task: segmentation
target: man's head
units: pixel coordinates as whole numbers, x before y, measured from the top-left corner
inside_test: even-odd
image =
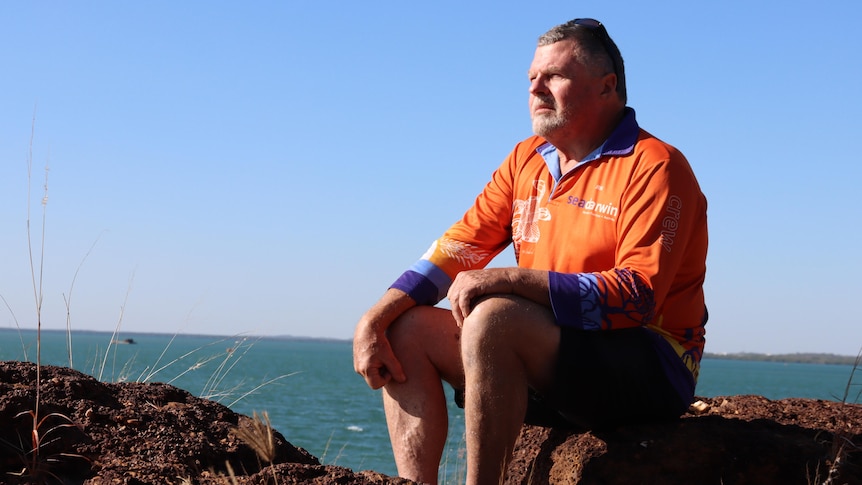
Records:
[[[617,86],[616,90],[623,104],[627,103],[627,95],[624,64],[620,51],[602,23],[596,20],[584,18],[585,19],[575,19],[555,27],[539,37],[537,46],[546,46],[567,39],[573,39],[579,48],[576,54],[584,65],[594,66],[602,71],[602,74],[615,73],[617,78]]]
[[[616,118],[626,103],[625,79],[623,62],[618,49],[600,22],[590,19],[577,19],[553,28],[539,38],[535,56],[529,71],[530,87],[530,109],[534,131],[539,135],[551,139],[579,134],[588,135],[594,125],[609,122],[609,118]]]

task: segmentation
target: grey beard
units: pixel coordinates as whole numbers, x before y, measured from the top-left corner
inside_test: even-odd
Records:
[[[555,113],[552,115],[544,115],[534,116],[532,119],[532,126],[533,130],[536,135],[544,137],[558,130],[564,126],[566,121],[564,116]]]

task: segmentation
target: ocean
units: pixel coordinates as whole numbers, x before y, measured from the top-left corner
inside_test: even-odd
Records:
[[[356,471],[369,469],[390,475],[397,475],[391,452],[379,391],[370,390],[353,370],[351,342],[343,341],[267,338],[239,335],[230,337],[121,333],[119,340],[134,339],[134,344],[112,344],[111,333],[72,331],[72,368],[109,382],[168,382],[199,396],[221,402],[237,412],[248,415],[266,410],[275,429],[294,445],[306,449],[326,464],[344,466]],[[795,397],[841,401],[853,367],[849,365],[796,364],[732,360],[704,359],[696,395],[708,397],[742,394],[757,394],[772,399]],[[464,468],[463,412],[451,403],[451,390],[447,387],[450,405],[449,441],[444,455],[441,480],[454,484]],[[35,331],[4,328],[0,330],[0,360],[37,360]],[[66,331],[42,331],[41,360],[44,364],[71,366]]]

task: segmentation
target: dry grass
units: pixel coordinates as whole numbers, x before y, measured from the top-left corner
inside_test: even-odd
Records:
[[[254,412],[252,418],[233,430],[237,436],[251,447],[262,461],[269,464],[272,471],[274,482],[279,483],[273,466],[277,453],[273,431],[270,420],[266,411],[261,414]]]
[[[848,454],[852,451],[859,451],[858,447],[853,443],[852,438],[847,431],[851,426],[845,414],[841,428],[833,433],[832,440],[832,447],[827,462],[828,467],[823,477],[821,477],[819,463],[816,469],[813,483],[823,485],[835,485],[835,480],[840,479],[840,473]],[[856,357],[846,384],[841,401],[842,406],[854,403],[858,403],[862,394],[862,384],[854,381],[856,373],[862,365],[862,348]]]
[[[52,467],[64,460],[77,459],[88,461],[86,457],[76,454],[61,452],[47,456],[43,451],[45,446],[61,438],[53,436],[65,428],[75,428],[83,434],[84,428],[62,413],[51,413],[39,418],[35,411],[24,411],[15,416],[17,418],[29,416],[33,421],[29,447],[25,446],[23,438],[18,446],[5,443],[17,451],[17,455],[22,464],[22,470],[11,474],[19,477],[32,479],[38,483],[47,482],[49,478],[62,482],[61,478],[52,472]],[[64,421],[42,431],[47,425],[48,421],[57,419]]]
[[[40,414],[41,396],[41,331],[43,294],[46,223],[47,219],[48,179],[49,168],[46,163],[41,204],[42,208],[41,227],[38,254],[38,265],[34,259],[34,246],[31,225],[31,199],[33,152],[33,143],[35,136],[35,111],[34,109],[27,161],[27,193],[26,216],[27,243],[32,286],[34,299],[37,337],[36,342],[36,374],[34,386],[35,391],[34,408],[17,414],[16,418],[28,416],[32,419],[29,446],[25,445],[26,440],[20,438],[20,444],[14,447],[23,466],[22,470],[14,475],[25,477],[41,482],[46,482],[49,478],[59,480],[61,479],[51,471],[52,466],[64,458],[87,459],[83,456],[61,452],[47,457],[43,447],[55,440],[55,435],[65,428],[76,428],[83,433],[83,427],[72,421],[68,416],[58,413]],[[49,421],[59,419],[64,422],[45,429]]]
[[[21,461],[21,469],[11,475],[32,479],[36,483],[45,483],[52,480],[65,484],[65,478],[57,476],[51,471],[54,465],[67,459],[87,459],[83,456],[61,452],[52,454],[46,450],[46,446],[60,440],[64,428],[75,428],[84,433],[83,427],[65,415],[58,413],[42,414],[40,407],[42,403],[41,382],[42,317],[45,250],[46,236],[49,169],[46,162],[41,198],[41,219],[39,227],[31,226],[31,210],[33,178],[33,154],[36,116],[34,108],[27,158],[26,236],[31,284],[35,303],[36,353],[35,357],[36,373],[34,385],[35,396],[33,409],[20,412],[15,419],[27,417],[32,420],[28,439],[19,435],[16,443],[0,442],[14,452]],[[237,436],[250,445],[262,461],[272,464],[276,456],[276,449],[272,426],[268,415],[265,411],[260,417],[256,412],[247,425],[236,429]],[[247,338],[243,339],[224,353],[224,358],[203,389],[201,397],[209,399],[233,398],[239,387],[226,391],[219,389],[225,378],[252,345],[245,345]],[[66,310],[66,323],[68,362],[69,368],[74,368],[72,345],[72,298],[78,274],[97,243],[98,237],[77,267],[67,294],[62,294]],[[126,304],[124,300],[114,332],[97,369],[95,363],[91,374],[102,382],[109,362],[112,346],[123,322],[123,314]],[[159,372],[201,349],[201,347],[162,366],[158,366],[167,350],[167,346],[156,363],[142,372],[138,382],[148,382]],[[29,359],[19,323],[12,308],[1,294],[2,301],[18,328],[25,361]],[[292,374],[286,374],[269,380],[242,394],[231,402],[230,406],[262,388]],[[214,356],[197,362],[172,379],[169,383],[186,373],[197,369],[220,356]],[[230,483],[237,483],[233,471],[228,463]],[[111,370],[116,367],[116,346]],[[127,301],[131,288],[131,279],[125,296]],[[190,478],[177,477],[181,482],[190,482]],[[273,478],[278,481],[273,469]],[[40,233],[34,238],[34,232]]]
[[[33,154],[33,143],[35,136],[35,111],[32,121],[27,163],[27,188],[26,221],[28,255],[34,299],[37,337],[36,342],[36,374],[34,386],[35,391],[34,408],[17,414],[16,418],[29,416],[32,421],[29,446],[25,445],[26,440],[22,439],[16,448],[23,467],[21,471],[14,474],[20,477],[27,477],[42,482],[50,478],[60,480],[51,470],[52,465],[65,458],[87,459],[81,455],[62,453],[46,457],[43,448],[55,440],[55,435],[65,428],[76,428],[83,433],[83,428],[66,415],[58,413],[40,414],[41,396],[41,333],[43,294],[46,223],[47,219],[48,179],[49,168],[46,163],[41,203],[42,212],[38,254],[38,265],[34,257],[34,245],[31,226],[31,198]],[[63,422],[46,429],[48,422],[59,418]]]

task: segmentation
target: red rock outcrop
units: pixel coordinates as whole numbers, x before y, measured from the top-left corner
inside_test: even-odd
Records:
[[[758,396],[728,396],[703,399],[695,409],[675,423],[636,425],[614,430],[580,433],[572,431],[525,426],[521,432],[506,483],[510,485],[543,484],[594,484],[613,485],[646,484],[679,485],[706,484],[725,485],[862,484],[862,406],[822,400],[796,399],[771,400]]]
[[[38,420],[34,422],[36,370],[34,364],[0,361],[0,483],[17,484],[32,483],[156,485],[171,484],[410,484],[414,482],[373,472],[322,465],[317,458],[290,443],[274,430],[270,459],[264,460],[236,430],[253,425],[253,419],[167,384],[105,383],[69,368],[42,366]],[[862,406],[803,399],[768,400],[758,396],[730,396],[705,399],[701,410],[672,423],[632,426],[615,430],[578,433],[568,430],[524,426],[508,471],[507,484],[726,484],[862,484]],[[39,453],[33,453],[34,427],[38,433]]]

